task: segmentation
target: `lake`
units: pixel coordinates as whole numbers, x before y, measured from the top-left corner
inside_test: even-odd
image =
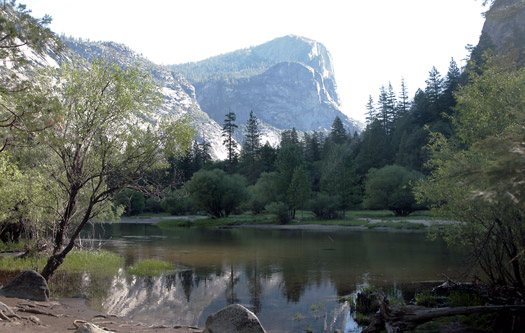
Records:
[[[415,291],[424,282],[435,285],[444,280],[442,274],[454,277],[464,267],[463,256],[447,247],[443,241],[429,241],[426,232],[415,231],[364,230],[347,228],[330,228],[321,230],[301,229],[288,230],[256,228],[196,228],[164,229],[148,224],[121,224],[98,225],[94,227],[95,238],[100,240],[102,248],[123,255],[127,266],[143,259],[154,258],[172,262],[176,265],[176,272],[161,277],[147,278],[131,277],[121,272],[110,281],[99,304],[91,304],[113,314],[126,315],[141,322],[171,325],[193,325],[204,327],[207,316],[232,303],[240,303],[255,313],[267,331],[274,332],[304,331],[309,328],[316,332],[340,330],[344,332],[360,332],[359,328],[353,319],[349,305],[342,297],[352,297],[356,291],[369,286],[380,287],[391,293],[410,299]]]

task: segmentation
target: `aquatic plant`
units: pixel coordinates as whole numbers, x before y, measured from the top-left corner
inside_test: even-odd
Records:
[[[170,271],[174,270],[174,264],[169,262],[164,261],[155,259],[147,259],[138,262],[132,265],[127,268],[127,273],[133,275],[142,277],[149,276],[158,276]]]

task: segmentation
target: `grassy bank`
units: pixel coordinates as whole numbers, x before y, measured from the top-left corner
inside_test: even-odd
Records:
[[[433,218],[428,212],[417,212],[407,217],[397,217],[390,211],[375,211],[362,210],[358,211],[347,211],[344,218],[336,219],[320,219],[315,217],[311,211],[297,211],[296,218],[287,224],[292,225],[331,225],[353,227],[358,227],[372,229],[384,228],[395,229],[424,229],[428,227],[423,224],[413,221],[422,220],[432,220]],[[244,225],[278,225],[279,222],[276,216],[272,214],[261,214],[255,215],[248,213],[221,218],[185,219],[168,219],[161,221],[156,224],[160,227],[168,228],[189,227],[228,227]]]

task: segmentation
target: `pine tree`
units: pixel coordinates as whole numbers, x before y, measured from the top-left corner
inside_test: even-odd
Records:
[[[410,108],[410,104],[408,94],[408,90],[405,83],[404,78],[402,78],[401,81],[401,89],[397,106],[397,110],[398,116],[402,116],[406,114],[409,110]]]
[[[366,116],[367,114],[366,120],[368,124],[369,124],[377,120],[377,113],[376,109],[374,105],[374,101],[371,95],[369,95],[369,97],[368,101],[366,105],[366,111],[367,109]]]
[[[230,111],[225,117],[222,133],[222,137],[224,138],[223,143],[226,147],[228,156],[228,160],[230,171],[232,171],[234,163],[237,158],[237,143],[233,137],[235,130],[238,126],[234,123],[236,119],[236,114]]]
[[[336,116],[332,125],[331,130],[329,137],[329,140],[333,143],[338,144],[342,144],[346,141],[347,135],[347,134],[342,121],[339,116]]]
[[[243,150],[246,156],[250,159],[252,163],[255,163],[257,159],[258,151],[260,147],[260,133],[258,127],[258,121],[257,117],[253,113],[251,110],[247,126],[247,130],[245,146],[244,145]]]

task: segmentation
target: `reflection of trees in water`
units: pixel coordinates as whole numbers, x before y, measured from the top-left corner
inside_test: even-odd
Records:
[[[239,302],[239,298],[238,300],[236,293],[234,291],[235,286],[239,281],[239,277],[235,277],[234,272],[233,264],[230,265],[231,269],[229,281],[225,292],[226,300],[227,304],[233,304]]]
[[[248,287],[250,294],[250,303],[253,307],[253,311],[256,315],[261,310],[262,306],[262,301],[261,297],[263,288],[262,289],[261,275],[262,275],[258,269],[256,263],[252,265],[245,265],[245,272],[247,279]]]
[[[288,302],[298,303],[306,288],[309,284],[309,274],[308,267],[299,263],[296,265],[292,263],[283,263],[282,268],[282,291],[284,298],[285,296]]]
[[[187,302],[191,301],[190,300],[191,293],[193,288],[193,278],[194,274],[193,270],[185,270],[180,272],[179,271],[179,276],[182,288],[186,297]]]

